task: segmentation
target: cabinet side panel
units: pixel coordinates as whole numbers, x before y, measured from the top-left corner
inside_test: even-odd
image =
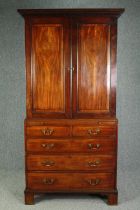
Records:
[[[32,60],[33,82],[33,109],[37,111],[42,111],[44,110],[48,112],[64,112],[65,105],[64,96],[64,90],[65,84],[63,64],[63,26],[60,24],[40,24],[36,25],[33,25],[32,30]]]
[[[32,110],[32,98],[31,81],[31,76],[32,78],[31,73],[31,30],[30,17],[26,17],[25,20],[25,47],[26,63],[26,109],[27,117],[32,117],[31,108]]]

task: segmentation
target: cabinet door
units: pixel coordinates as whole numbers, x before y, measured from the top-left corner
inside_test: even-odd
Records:
[[[103,116],[110,116],[115,115],[115,76],[115,62],[116,40],[116,25],[111,25],[111,19],[103,17],[102,18],[94,17],[86,17],[82,18],[79,18],[77,22],[74,19],[73,24],[73,65],[74,69],[73,74],[73,117],[84,117],[86,118]]]
[[[26,22],[26,48],[27,62],[31,62],[27,64],[27,91],[27,113],[29,117],[38,117],[61,118],[65,118],[70,116],[70,74],[69,70],[70,62],[70,41],[69,22],[66,18],[46,17],[33,17],[31,20]]]

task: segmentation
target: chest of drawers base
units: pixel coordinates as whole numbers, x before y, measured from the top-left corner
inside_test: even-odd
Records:
[[[34,195],[41,193],[83,193],[105,195],[110,205],[117,204],[117,198],[118,196],[116,184],[117,150],[117,119],[110,119],[82,120],[47,120],[25,120],[25,141],[26,159],[25,163],[26,167],[26,178],[25,201],[26,204],[34,204]]]

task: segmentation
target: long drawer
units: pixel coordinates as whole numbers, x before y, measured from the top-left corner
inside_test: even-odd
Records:
[[[114,180],[115,182],[114,175],[111,173],[51,173],[47,172],[49,173],[28,173],[27,176],[28,189],[42,191],[51,192],[72,191],[80,191],[80,192],[84,191],[88,191],[101,190],[101,189],[106,190],[113,189],[114,187]]]
[[[113,170],[115,166],[115,160],[114,156],[108,155],[72,155],[74,154],[70,155],[71,154],[67,155],[28,155],[27,158],[27,169],[30,170],[47,170],[45,171],[54,170],[106,170],[110,169]]]
[[[103,139],[80,139],[29,139],[31,138],[27,139],[26,146],[27,152],[43,152],[48,154],[49,153],[58,152],[56,153],[69,152],[83,152],[97,154],[114,154],[116,150],[116,140],[114,139],[105,138]]]

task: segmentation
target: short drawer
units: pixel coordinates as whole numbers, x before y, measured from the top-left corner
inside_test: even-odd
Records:
[[[83,137],[82,136],[90,137],[94,138],[93,137],[111,136],[115,136],[116,134],[116,126],[111,125],[109,126],[94,126],[96,125],[92,126],[92,125],[90,126],[73,126],[72,133],[73,136],[79,136]]]
[[[55,137],[66,136],[70,136],[70,128],[69,126],[65,126],[61,127],[62,126],[30,126],[32,127],[28,127],[27,126],[26,131],[27,136],[42,137]]]
[[[97,154],[114,154],[116,150],[116,139],[111,139],[107,138],[101,139],[77,139],[32,139],[28,138],[26,144],[26,148],[27,152],[43,152],[48,154],[49,153],[58,152],[56,153],[69,152],[76,152],[81,153],[83,152]]]
[[[97,190],[109,190],[114,188],[114,180],[115,182],[114,174],[110,173],[62,173],[51,173],[47,172],[49,173],[28,173],[27,176],[28,189],[35,190],[37,190],[49,192],[59,192],[63,191],[74,192],[74,191],[85,192]]]
[[[104,155],[100,156],[94,155],[28,155],[27,158],[27,169],[30,170],[47,170],[45,171],[54,170],[105,170],[109,169],[113,170],[115,166],[115,160],[114,156],[108,155]]]

